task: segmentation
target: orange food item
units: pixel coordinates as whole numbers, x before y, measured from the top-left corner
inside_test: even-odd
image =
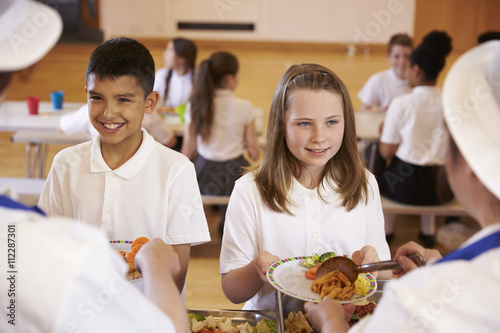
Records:
[[[314,267],[310,268],[309,270],[305,272],[305,277],[308,279],[314,280],[315,278],[315,274],[317,270],[321,265],[323,263],[319,263]]]
[[[135,258],[135,253],[133,252],[127,252],[125,256],[125,260],[129,263],[134,264]]]
[[[314,280],[315,279],[315,275],[308,270],[308,271],[305,272],[305,277],[308,279]]]
[[[131,251],[132,252],[136,254],[137,254],[137,253],[139,250],[144,244],[137,244],[134,246],[132,246]]]
[[[135,246],[139,244],[144,244],[150,241],[149,240],[147,237],[142,236],[137,238],[132,242],[132,250],[134,247]]]

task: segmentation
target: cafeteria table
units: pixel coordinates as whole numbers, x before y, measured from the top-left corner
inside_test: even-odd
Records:
[[[27,178],[33,178],[38,169],[38,178],[43,178],[44,167],[48,144],[74,144],[86,141],[91,138],[88,134],[74,135],[69,135],[63,134],[58,131],[58,123],[62,115],[75,111],[85,103],[73,103],[65,102],[62,110],[58,111],[54,110],[51,102],[41,101],[39,107],[39,114],[35,115],[29,114],[26,101],[7,101],[0,104],[0,131],[5,132],[15,132],[12,138],[12,142],[26,143],[26,154]]]

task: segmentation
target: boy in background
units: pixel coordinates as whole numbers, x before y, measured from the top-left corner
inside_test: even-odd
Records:
[[[153,113],[160,95],[153,90],[155,74],[154,60],[148,50],[134,39],[118,38],[103,43],[92,53],[86,71],[86,88],[90,121],[99,134],[96,139],[61,151],[55,157],[38,205],[50,216],[65,216],[100,227],[111,240],[132,240],[138,237],[158,238],[172,245],[179,258],[181,269],[175,280],[179,290],[183,289],[189,258],[191,245],[210,241],[209,234],[193,164],[183,155],[167,148],[157,142],[141,126],[144,115]]]
[[[358,98],[362,101],[362,111],[385,111],[392,100],[396,97],[410,92],[411,88],[409,87],[405,77],[405,73],[409,66],[409,58],[413,48],[413,42],[410,36],[406,34],[397,34],[392,36],[388,44],[387,55],[387,61],[391,64],[391,68],[374,74],[370,77],[358,94]]]

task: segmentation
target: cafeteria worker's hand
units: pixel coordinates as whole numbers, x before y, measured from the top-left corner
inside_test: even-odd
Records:
[[[437,260],[441,259],[442,257],[438,250],[431,249],[427,249],[415,242],[411,241],[398,248],[394,257],[394,261],[398,262],[402,268],[392,272],[399,277],[412,270],[418,267],[412,259],[408,258],[408,255],[415,253],[420,253],[424,258],[426,263]]]
[[[266,251],[261,251],[257,256],[254,261],[255,265],[255,267],[259,275],[259,276],[263,282],[268,283],[268,281],[266,275],[270,265],[279,260],[280,260],[280,258]]]
[[[319,332],[346,332],[349,328],[348,323],[355,309],[354,303],[350,303],[345,305],[342,305],[337,301],[329,297],[325,297],[321,303],[306,302],[304,306],[306,312],[313,327]]]

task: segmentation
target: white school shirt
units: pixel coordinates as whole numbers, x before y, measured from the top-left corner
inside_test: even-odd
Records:
[[[138,150],[130,159],[117,169],[111,170],[103,159],[100,146],[101,138],[68,148],[58,153],[55,157],[45,185],[42,192],[38,206],[51,216],[64,216],[99,227],[106,232],[109,239],[116,240],[132,240],[138,237],[160,238],[169,244],[198,244],[210,241],[210,237],[193,164],[183,155],[156,142],[144,129],[143,140]]]
[[[441,102],[441,91],[439,87],[433,86],[418,86],[413,89],[412,93],[394,99],[386,113],[383,130],[381,135],[380,142],[391,144],[400,144],[395,155],[400,159],[408,163],[416,165],[443,165],[445,160],[447,137]]]
[[[214,110],[214,117],[210,137],[206,142],[202,140],[201,136],[197,136],[197,151],[203,158],[213,161],[227,161],[238,157],[242,155],[244,151],[245,145],[244,135],[245,131],[245,127],[253,121],[255,116],[251,102],[234,96],[232,91],[228,89],[217,89],[213,100]],[[188,103],[185,114],[186,127],[191,123],[190,106]]]
[[[411,92],[411,89],[408,84],[407,80],[398,77],[392,68],[373,74],[368,80],[359,92],[357,96],[362,101],[363,105],[370,106],[376,106],[385,109],[395,97]]]
[[[164,105],[171,107],[176,107],[180,105],[185,104],[188,102],[192,91],[193,75],[192,71],[188,71],[187,73],[182,76],[178,75],[175,70],[173,70],[169,86],[168,98]],[[155,79],[154,86],[153,90],[158,92],[161,95],[160,102],[163,103],[165,96],[164,96],[166,84],[166,77],[168,73],[169,69],[165,67],[159,69],[155,74]]]
[[[92,139],[96,139],[99,134],[90,121],[89,116],[89,112],[88,105],[86,104],[82,106],[76,111],[66,114],[61,117],[59,121],[59,127],[63,133],[68,134],[90,133]]]
[[[385,238],[384,221],[378,186],[374,176],[367,171],[369,196],[367,204],[363,201],[348,213],[341,205],[340,195],[332,191],[321,190],[323,197],[328,203],[319,198],[316,189],[307,189],[294,179],[290,197],[297,205],[290,208],[294,216],[272,211],[263,203],[252,173],[243,176],[237,181],[228,205],[220,258],[220,273],[224,274],[248,264],[255,258],[259,252],[266,251],[283,259],[299,256],[305,256],[333,251],[338,255],[350,255],[366,245],[372,245],[377,250],[380,260],[390,260],[390,250]],[[257,294],[244,305],[244,310],[264,310],[275,309],[274,288],[266,283]]]
[[[498,299],[500,299],[500,248],[487,251],[471,260],[454,260],[447,262],[427,265],[410,272],[402,277],[386,284],[383,295],[373,315],[364,318],[350,329],[349,332],[405,332],[409,333],[424,332],[497,332],[500,324],[500,319],[498,313]],[[500,222],[486,227],[473,236],[463,246],[484,238],[500,229]]]
[[[2,305],[0,325],[0,332],[80,332],[84,333],[115,332],[176,332],[171,320],[143,295],[139,290],[124,278],[128,268],[122,257],[111,248],[104,234],[96,228],[62,218],[47,218],[39,214],[22,210],[0,207],[0,244],[7,245],[8,225],[15,225],[15,237],[16,251],[15,274],[6,273],[14,269],[7,266],[7,246],[0,247],[2,277],[0,281]],[[11,300],[15,300],[15,326],[9,324],[11,310],[6,307],[10,305]],[[12,274],[16,285],[10,298],[8,295]]]

